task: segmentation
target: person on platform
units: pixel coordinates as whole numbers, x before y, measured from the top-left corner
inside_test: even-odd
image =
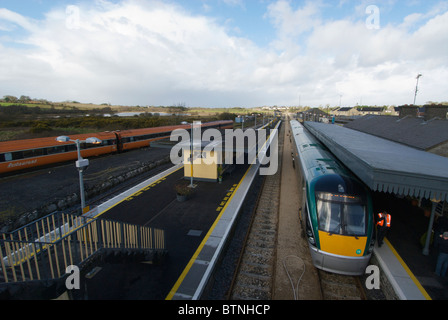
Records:
[[[445,233],[439,235],[435,237],[434,245],[439,251],[438,257],[436,265],[436,269],[435,273],[439,276],[444,277],[446,274],[448,267],[448,231],[443,232]]]
[[[386,211],[378,213],[376,227],[377,225],[377,235],[378,247],[381,247],[383,243],[384,238],[386,235],[391,226],[391,215],[387,212]]]

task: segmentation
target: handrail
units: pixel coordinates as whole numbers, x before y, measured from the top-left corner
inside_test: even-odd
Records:
[[[0,265],[1,269],[0,276],[0,283],[19,282],[48,279],[55,279],[64,276],[66,269],[72,265],[80,265],[101,249],[131,249],[161,251],[165,251],[165,235],[163,230],[129,224],[116,221],[55,213],[38,220],[13,232],[0,235]]]

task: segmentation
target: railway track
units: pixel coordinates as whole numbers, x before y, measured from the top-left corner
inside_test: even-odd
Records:
[[[268,198],[261,196],[260,201],[253,218],[248,236],[245,241],[244,248],[240,257],[236,273],[232,282],[229,298],[231,300],[267,300],[271,299],[273,285],[272,281],[274,273],[275,246],[277,234],[277,211],[275,202],[272,198]],[[276,184],[272,179],[266,178],[263,188],[262,194],[269,190],[275,192],[274,188]]]
[[[359,277],[339,275],[340,274],[329,273],[325,271],[319,270],[318,272],[320,281],[322,297],[323,300],[366,300],[366,294]]]
[[[261,188],[252,216],[252,220],[250,224],[230,287],[226,299],[235,300],[269,300],[273,298],[273,292],[275,269],[276,249],[281,176],[281,166],[276,175],[266,177]],[[366,293],[359,277],[345,276],[318,270],[318,274],[322,300],[366,300]],[[279,136],[279,151],[283,148],[284,131],[280,131]],[[279,152],[281,158],[283,152]],[[282,163],[280,158],[278,164]]]
[[[229,300],[270,300],[272,297],[273,289],[274,269],[276,254],[276,244],[278,224],[278,218],[281,176],[281,162],[282,152],[279,152],[279,168],[276,174],[271,176],[266,176],[252,214],[252,219],[245,241],[227,297]],[[279,150],[283,149],[284,130],[282,125],[279,134]]]

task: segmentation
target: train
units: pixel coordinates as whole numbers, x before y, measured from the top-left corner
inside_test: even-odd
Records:
[[[58,142],[55,137],[49,137],[47,138],[41,138],[21,140],[16,140],[0,142],[0,174],[10,173],[16,171],[29,169],[78,159],[76,143],[72,142]],[[85,158],[120,152],[150,146],[151,142],[158,140],[169,138],[173,130],[180,129],[191,130],[191,124],[181,124],[181,125],[157,127],[152,128],[118,131],[110,131],[87,134],[72,135],[69,139],[84,141],[90,137],[95,137],[101,140],[100,144],[87,143],[85,142],[80,144],[81,150],[81,156]],[[201,124],[202,130],[212,128],[221,130],[233,128],[233,121],[229,120],[221,120]]]
[[[302,226],[303,236],[307,238],[313,264],[317,268],[332,273],[354,276],[365,274],[365,270],[369,263],[375,242],[374,219],[372,197],[369,189],[341,163],[323,144],[307,131],[305,127],[296,120],[291,120],[292,161],[299,179],[302,183],[303,189],[302,203],[299,212],[299,219]]]

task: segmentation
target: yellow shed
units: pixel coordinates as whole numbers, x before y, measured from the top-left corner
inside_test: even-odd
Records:
[[[222,145],[222,141],[214,142],[203,141],[193,143],[193,166],[191,166],[191,159],[190,161],[191,150],[190,143],[185,144],[183,148],[184,168],[184,177],[189,179],[193,175],[194,179],[202,181],[217,181],[219,176],[218,169],[220,166],[222,169],[223,158]]]

